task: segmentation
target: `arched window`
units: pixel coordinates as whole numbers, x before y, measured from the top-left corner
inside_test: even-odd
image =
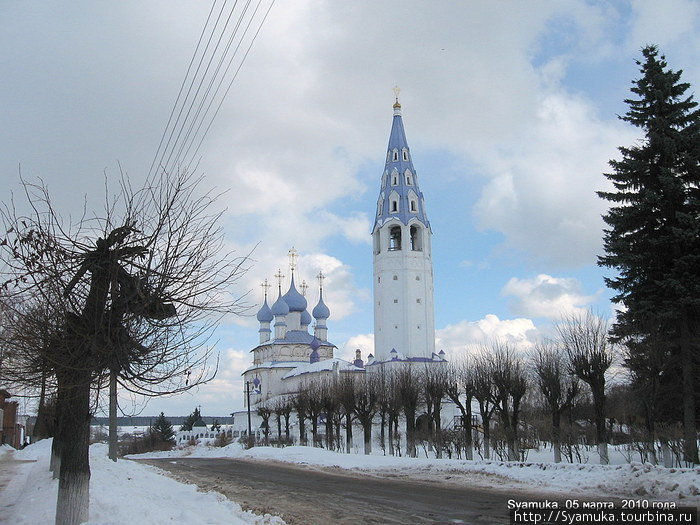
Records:
[[[422,251],[422,229],[416,225],[412,225],[410,229],[410,240],[411,250],[416,251]]]
[[[391,181],[392,186],[397,186],[398,184],[398,176],[397,174],[393,174],[392,177],[392,183]]]
[[[391,203],[391,211],[392,213],[396,213],[399,211],[398,206],[398,200],[392,200]]]
[[[404,161],[408,161],[408,155],[407,150],[404,149],[403,152],[403,159]]]
[[[401,250],[401,226],[392,226],[389,231],[390,235],[389,244],[389,251]]]
[[[398,151],[396,150],[394,150],[393,155],[393,161],[398,161]]]
[[[415,200],[411,199],[410,204],[410,211],[415,213],[418,211],[417,208],[417,204]]]

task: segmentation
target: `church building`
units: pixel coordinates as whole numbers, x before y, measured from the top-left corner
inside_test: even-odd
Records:
[[[278,270],[276,300],[269,306],[267,279],[263,284],[264,302],[257,314],[259,324],[259,345],[252,349],[253,363],[244,373],[245,403],[254,407],[261,403],[274,404],[275,400],[297,392],[308,382],[333,375],[371,371],[376,364],[444,362],[444,352],[435,353],[435,336],[432,249],[432,230],[426,214],[425,203],[404,130],[398,94],[393,109],[393,118],[372,233],[374,276],[374,329],[375,353],[367,355],[367,363],[363,362],[359,349],[353,363],[334,357],[335,345],[329,341],[327,321],[330,317],[330,310],[323,300],[323,274],[319,272],[318,302],[309,314],[305,282],[300,293],[295,282],[296,250],[290,250],[290,282],[288,290],[282,295],[283,274]],[[313,322],[313,333],[308,332]]]

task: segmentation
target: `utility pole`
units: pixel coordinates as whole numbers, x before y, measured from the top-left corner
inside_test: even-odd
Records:
[[[248,438],[251,439],[252,431],[251,417],[250,394],[250,381],[246,381],[246,387],[247,407],[248,429]]]

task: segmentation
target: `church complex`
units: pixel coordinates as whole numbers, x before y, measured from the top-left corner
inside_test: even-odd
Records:
[[[259,345],[252,349],[253,363],[244,373],[244,400],[253,410],[261,404],[271,404],[299,391],[305,383],[331,375],[371,373],[372,368],[382,364],[444,362],[444,352],[435,353],[435,339],[433,273],[431,247],[432,230],[426,214],[425,203],[404,130],[400,104],[397,97],[393,109],[393,119],[372,231],[375,353],[367,355],[364,362],[358,349],[355,361],[350,362],[334,357],[335,345],[329,341],[327,322],[332,314],[323,297],[323,274],[319,272],[318,300],[312,309],[305,296],[308,286],[303,282],[299,291],[295,282],[296,254],[294,249],[289,250],[290,287],[283,293],[282,282],[285,277],[280,270],[275,274],[277,289],[273,297],[268,297],[268,280],[263,285],[265,295],[263,304],[257,314],[259,325]],[[239,413],[236,426],[241,428],[246,415]]]

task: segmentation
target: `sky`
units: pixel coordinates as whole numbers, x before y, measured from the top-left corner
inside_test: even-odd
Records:
[[[227,247],[241,256],[252,251],[251,267],[231,291],[248,297],[249,314],[224,318],[211,342],[219,356],[218,376],[205,386],[176,397],[151,399],[145,407],[140,400],[122,398],[122,409],[150,414],[184,415],[200,404],[204,415],[225,415],[242,407],[242,372],[251,362],[258,335],[254,315],[262,298],[260,283],[281,268],[288,277],[287,252],[292,246],[299,252],[298,277],[310,283],[307,298],[312,306],[319,298],[315,274],[325,272],[324,297],[330,309],[329,338],[342,358],[372,351],[372,256],[370,233],[391,124],[394,87],[399,85],[404,125],[432,229],[435,290],[436,347],[453,359],[484,338],[504,338],[524,349],[549,332],[560,315],[592,308],[610,318],[615,312],[603,279],[611,271],[597,267],[606,203],[594,194],[609,187],[604,175],[619,146],[634,144],[642,135],[620,119],[644,44],[657,44],[673,69],[683,69],[683,80],[700,86],[700,3],[690,0],[477,2],[276,0],[196,157],[196,172],[204,176],[203,188],[224,192],[218,204],[226,208],[222,221]],[[0,178],[0,202],[22,201],[19,176],[47,183],[55,206],[65,217],[79,212],[85,202],[96,210],[104,200],[104,186],[118,183],[121,168],[136,188],[146,178],[212,2],[134,1],[116,2],[3,2],[0,6]],[[260,14],[271,4],[263,0]]]

